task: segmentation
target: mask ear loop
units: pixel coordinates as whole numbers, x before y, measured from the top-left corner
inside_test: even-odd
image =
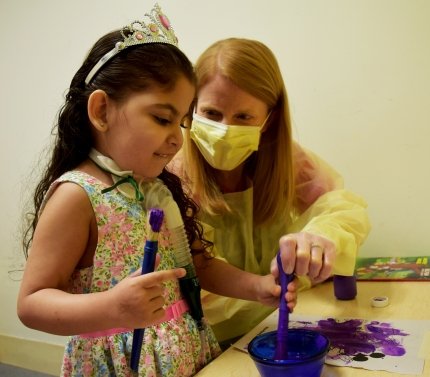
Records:
[[[268,120],[272,113],[272,110],[270,110],[263,123],[260,128],[260,133],[261,133],[265,132],[267,124],[266,124]]]

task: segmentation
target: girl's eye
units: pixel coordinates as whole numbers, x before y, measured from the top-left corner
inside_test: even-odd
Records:
[[[158,124],[165,126],[163,125],[168,125],[170,124],[170,120],[160,117],[154,115],[154,119],[155,119],[157,123],[160,123]]]
[[[184,123],[186,122],[181,122],[180,125],[180,127],[185,129],[190,128]]]

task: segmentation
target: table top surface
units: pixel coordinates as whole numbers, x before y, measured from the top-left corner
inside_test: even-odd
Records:
[[[368,282],[360,281],[357,288],[358,292],[357,296],[354,300],[346,301],[337,300],[334,296],[332,282],[328,282],[299,293],[297,306],[293,312],[297,315],[303,315],[338,318],[358,318],[378,320],[430,320],[430,284],[426,282],[393,281],[389,282]],[[231,346],[217,358],[195,375],[199,377],[256,377],[260,376],[252,360],[248,354]],[[326,364],[323,370],[322,377],[391,377],[395,376],[404,377],[417,377],[417,375],[410,375],[381,371],[373,371],[359,368],[330,366]],[[374,296],[388,296],[390,305],[382,308],[376,308],[371,305],[371,301]],[[425,364],[422,376],[430,377],[430,354]]]

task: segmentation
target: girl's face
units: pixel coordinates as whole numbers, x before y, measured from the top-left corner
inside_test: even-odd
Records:
[[[197,114],[206,118],[228,125],[246,125],[253,126],[262,125],[268,114],[268,107],[265,102],[253,96],[240,88],[224,76],[217,74],[210,81],[200,88],[198,95],[198,101],[196,110]]]
[[[186,117],[195,94],[195,88],[184,76],[180,76],[173,88],[167,90],[154,87],[145,92],[131,95],[125,102],[119,105],[108,101],[106,106],[107,122],[107,131],[101,134],[101,145],[97,146],[102,153],[113,159],[122,170],[132,170],[135,176],[142,178],[154,178],[158,176],[182,146],[183,141],[181,125]]]

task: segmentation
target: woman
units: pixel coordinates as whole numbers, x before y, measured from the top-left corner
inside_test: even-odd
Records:
[[[198,83],[196,104],[191,127],[186,131],[183,150],[170,165],[170,169],[181,175],[191,195],[200,207],[200,218],[205,226],[205,236],[214,243],[214,255],[235,266],[250,272],[261,274],[276,270],[274,257],[280,248],[284,271],[298,275],[302,289],[321,282],[335,274],[352,276],[358,249],[370,230],[364,199],[343,189],[342,178],[330,167],[311,152],[305,150],[293,141],[287,94],[276,58],[268,47],[255,40],[229,38],[215,43],[202,54],[195,65]],[[205,292],[203,302],[206,317],[212,325],[219,341],[230,340],[247,332],[273,310],[258,304],[213,295]]]

